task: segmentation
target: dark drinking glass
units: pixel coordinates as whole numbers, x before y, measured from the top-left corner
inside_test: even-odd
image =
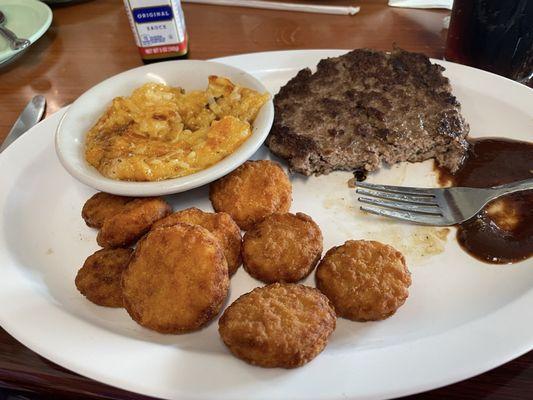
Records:
[[[533,85],[533,0],[454,0],[447,40],[445,58],[450,61],[468,65],[502,75],[521,82],[529,86]]]

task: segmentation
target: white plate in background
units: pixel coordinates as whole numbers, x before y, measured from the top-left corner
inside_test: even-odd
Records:
[[[48,29],[52,21],[52,11],[47,5],[37,0],[0,0],[0,8],[5,15],[6,19],[5,26],[16,34],[20,38],[28,39],[32,44],[38,40]],[[5,64],[16,56],[24,52],[28,48],[21,50],[14,50],[10,48],[9,43],[3,36],[0,36],[0,65]]]

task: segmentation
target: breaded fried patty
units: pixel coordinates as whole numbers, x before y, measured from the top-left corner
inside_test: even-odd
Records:
[[[97,243],[104,248],[111,247],[118,247],[127,246],[132,244],[149,231],[154,222],[168,215],[172,212],[171,206],[167,202],[161,198],[139,198],[127,203],[122,210],[105,220],[97,236]]]
[[[87,258],[83,266],[78,272],[75,279],[75,283],[78,290],[89,300],[97,305],[109,307],[123,307],[121,283],[122,274],[129,262],[133,249],[117,248],[114,249],[102,249],[96,252]]]
[[[230,276],[236,272],[241,262],[241,235],[239,227],[227,213],[212,213],[206,212],[194,207],[176,212],[154,223],[152,229],[174,225],[178,223],[184,223],[202,226],[212,233],[218,240],[224,252],[228,265],[228,269]]]
[[[398,308],[403,305],[408,296],[408,288],[411,283],[411,278],[403,255],[391,246],[374,241],[356,240],[350,240],[343,245],[330,249],[326,254],[317,267],[316,276],[317,287],[331,300],[338,316],[357,321],[368,321],[385,319],[395,313]]]
[[[210,199],[216,212],[226,212],[232,217],[241,229],[246,230],[250,229],[254,224],[263,220],[266,216],[276,212],[283,213],[289,210],[292,200],[292,186],[285,172],[277,163],[267,160],[260,160],[256,161],[248,161],[231,173],[216,181],[210,185]]]
[[[295,368],[308,362],[318,355],[325,347],[329,337],[335,328],[336,324],[335,312],[328,299],[316,289],[297,284],[285,284],[275,283],[254,290],[241,296],[227,308],[219,321],[219,332],[223,341],[234,355],[251,364],[266,367]]]
[[[138,243],[130,263],[123,274],[122,284],[124,300],[124,306],[131,317],[142,326],[163,333],[183,333],[199,329],[218,314],[228,293],[229,279],[226,260],[217,239],[206,229],[197,225],[177,224],[172,226],[159,228],[151,231]]]
[[[127,203],[135,199],[135,198],[114,195],[102,192],[98,192],[85,202],[82,211],[82,217],[88,226],[96,228],[101,228],[105,220],[121,211]]]
[[[292,214],[287,213],[283,214],[271,214],[257,224],[245,234],[243,242],[243,258],[245,270],[253,277],[267,283],[278,282],[296,282],[308,276],[319,260],[322,252],[323,244],[323,238],[319,227],[310,217],[302,213]]]

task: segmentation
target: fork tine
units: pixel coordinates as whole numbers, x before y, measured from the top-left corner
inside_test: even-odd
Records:
[[[427,196],[434,197],[434,194],[431,194],[432,188],[423,188],[409,187],[397,186],[381,185],[364,182],[356,182],[356,186],[373,190],[380,191],[403,194],[408,194],[422,196]]]
[[[446,226],[450,225],[443,217],[439,216],[406,211],[392,210],[379,208],[377,207],[361,206],[360,209],[373,214],[392,218],[405,221],[412,222],[424,225],[439,226]]]
[[[409,211],[427,214],[436,215],[443,215],[437,204],[432,206],[415,204],[400,202],[394,202],[382,200],[363,197],[359,197],[358,200],[360,202],[372,205],[405,211]]]
[[[400,201],[403,202],[416,204],[427,205],[436,205],[437,203],[435,198],[433,197],[422,196],[396,193],[382,192],[373,190],[361,189],[356,189],[356,193],[371,197],[375,197],[383,199]]]

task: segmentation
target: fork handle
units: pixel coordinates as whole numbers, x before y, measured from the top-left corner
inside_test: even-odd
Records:
[[[6,37],[10,42],[13,42],[17,40],[18,38],[18,36],[12,31],[4,26],[0,26],[0,33]]]
[[[510,183],[502,185],[496,186],[492,188],[495,192],[493,199],[500,197],[504,195],[527,190],[533,190],[533,178],[523,180]]]

